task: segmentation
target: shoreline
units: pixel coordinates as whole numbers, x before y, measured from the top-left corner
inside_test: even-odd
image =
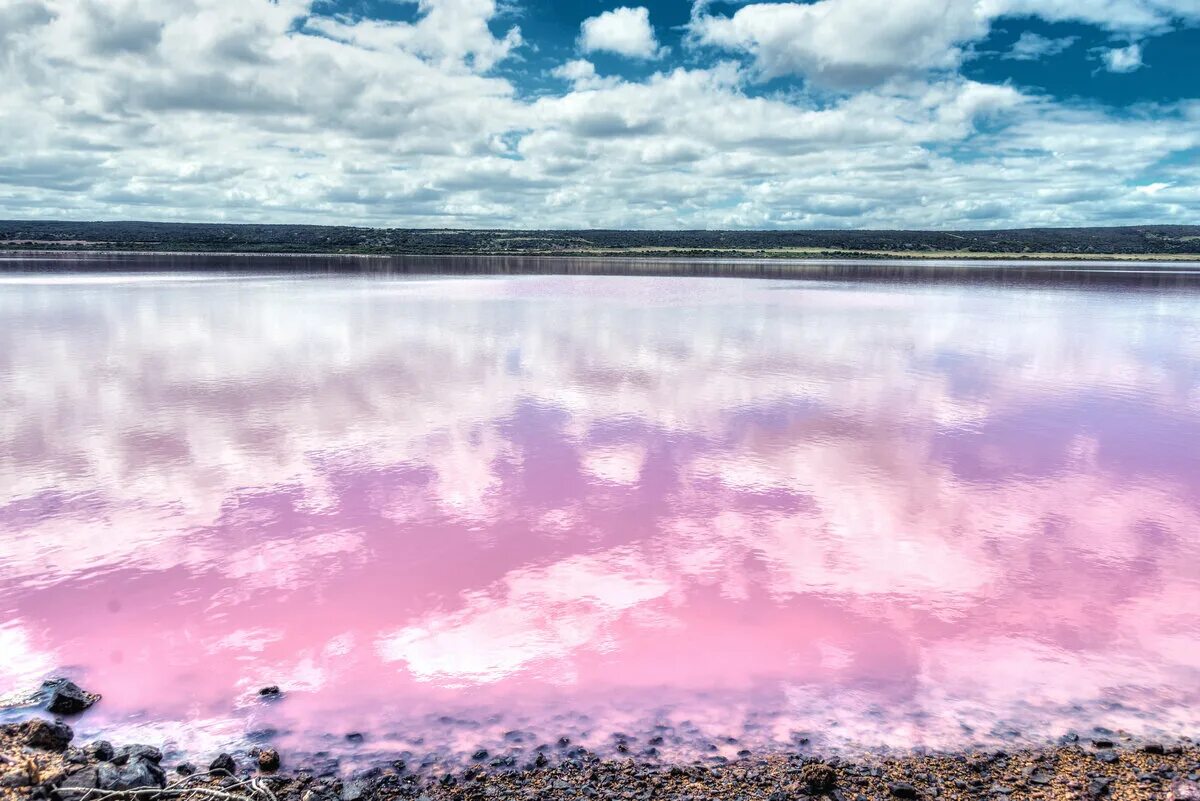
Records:
[[[59,258],[74,256],[216,257],[293,258],[338,258],[371,260],[422,259],[524,259],[617,260],[673,263],[680,262],[754,263],[823,262],[871,261],[909,263],[922,262],[1010,262],[1024,264],[1121,264],[1174,265],[1200,268],[1200,253],[979,252],[929,251],[813,250],[765,251],[741,250],[635,250],[521,251],[384,252],[324,251],[92,248],[24,248],[0,246],[0,260],[16,257],[30,258],[49,255]]]
[[[875,801],[879,799],[995,799],[999,801],[1051,799],[1200,801],[1200,746],[1187,737],[1167,744],[1139,741],[1120,733],[1068,736],[1057,746],[1003,750],[964,749],[946,753],[895,755],[849,759],[791,752],[744,756],[721,764],[651,762],[637,758],[600,758],[582,748],[558,749],[539,745],[520,760],[489,761],[477,753],[474,767],[433,775],[394,759],[348,776],[339,775],[316,762],[294,764],[270,748],[253,748],[243,754],[214,754],[206,764],[172,763],[156,745],[76,742],[69,724],[35,716],[20,722],[0,725],[0,801],[30,798],[64,801],[149,800],[185,797],[218,801],[389,801],[396,798],[423,801],[483,801],[509,798],[524,801],[652,800],[661,798],[700,801],[790,801],[801,798],[829,798],[835,801]]]

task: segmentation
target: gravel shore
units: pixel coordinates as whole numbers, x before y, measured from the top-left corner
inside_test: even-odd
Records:
[[[60,721],[32,718],[21,723],[0,726],[0,801],[36,798],[69,801],[113,801],[182,798],[215,801],[367,801],[393,799],[428,801],[489,801],[500,798],[527,801],[588,801],[592,799],[704,801],[789,801],[807,798],[829,798],[835,801],[887,801],[891,799],[1083,799],[1200,801],[1200,747],[1189,741],[1165,745],[1098,737],[1045,749],[918,755],[849,761],[796,754],[750,756],[721,765],[660,765],[629,759],[599,759],[585,752],[554,762],[540,753],[528,765],[502,769],[481,766],[439,776],[413,773],[401,762],[386,763],[352,777],[321,775],[303,765],[287,765],[273,749],[255,749],[242,755],[214,755],[210,765],[167,765],[159,748],[143,745],[115,747],[105,742],[75,744],[71,728]]]

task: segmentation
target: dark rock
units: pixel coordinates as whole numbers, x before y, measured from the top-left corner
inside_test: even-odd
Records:
[[[1094,738],[1091,742],[1092,746],[1097,749],[1111,749],[1114,747],[1114,743],[1111,739],[1103,738]]]
[[[181,776],[185,777],[193,775],[197,772],[197,768],[193,764],[186,762],[179,764],[176,768],[176,773]]]
[[[1102,798],[1108,795],[1112,779],[1107,777],[1097,777],[1090,780],[1086,790],[1087,795],[1089,799],[1097,799]]]
[[[364,740],[364,735],[359,732],[352,732],[345,735],[345,739],[349,742],[354,743],[362,743]]]
[[[107,741],[103,740],[99,740],[91,744],[89,750],[96,760],[103,761],[109,761],[113,759],[114,753],[113,746]]]
[[[819,762],[814,762],[805,765],[800,769],[799,777],[800,781],[810,795],[817,795],[828,794],[836,787],[837,772],[827,764]]]
[[[1148,754],[1159,755],[1164,755],[1166,750],[1162,744],[1158,743],[1147,743],[1141,747],[1141,751]]]
[[[260,771],[267,772],[273,772],[279,769],[281,762],[279,754],[275,749],[269,748],[260,750],[257,756],[257,762]]]
[[[279,687],[275,685],[270,685],[259,689],[258,695],[265,698],[277,698],[281,696],[281,691]]]
[[[236,764],[232,757],[226,753],[221,753],[210,763],[209,768],[210,772],[217,774],[222,772],[231,776],[236,772]]]
[[[47,709],[51,714],[62,715],[72,715],[82,713],[100,699],[100,695],[87,692],[71,681],[64,679],[47,682],[44,686],[50,693],[49,703]]]
[[[0,776],[0,788],[22,788],[31,786],[33,783],[32,778],[26,769],[14,769]]]
[[[73,730],[68,726],[60,721],[51,722],[37,717],[24,723],[22,727],[25,744],[33,748],[63,753],[73,737]]]
[[[908,782],[899,781],[897,782],[892,782],[888,784],[888,790],[894,797],[904,799],[915,799],[919,796],[916,788]]]
[[[98,772],[97,768],[93,767],[88,767],[68,775],[65,780],[60,783],[59,787],[66,789],[93,789],[99,787]]]
[[[117,764],[122,764],[134,760],[143,759],[157,764],[161,762],[163,756],[160,750],[152,746],[136,744],[118,748],[110,760]]]
[[[1115,751],[1109,750],[1103,750],[1095,753],[1095,758],[1100,761],[1109,764],[1114,763],[1118,761],[1118,757]]]
[[[110,763],[101,763],[97,768],[98,787],[103,790],[127,790],[143,788],[160,788],[165,786],[165,774],[157,764],[145,759],[138,758],[132,760],[123,766],[117,766]]]
[[[482,761],[487,759],[489,755],[488,751],[484,749],[480,749],[472,754],[472,760],[477,761]]]
[[[558,746],[564,748],[570,745],[571,741],[568,737],[562,735],[557,742]]]
[[[70,764],[81,765],[87,765],[92,759],[87,752],[82,749],[72,746],[68,746],[64,753],[64,760]]]

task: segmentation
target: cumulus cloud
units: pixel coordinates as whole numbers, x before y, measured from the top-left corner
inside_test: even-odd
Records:
[[[1128,73],[1136,71],[1143,66],[1141,45],[1136,42],[1125,47],[1108,49],[1102,52],[1101,57],[1107,71],[1115,73]]]
[[[757,70],[766,78],[799,73],[816,82],[837,88],[854,88],[873,84],[897,74],[956,67],[962,57],[962,44],[986,34],[987,22],[973,3],[950,0],[820,0],[814,3],[755,3],[741,7],[730,17],[695,13],[689,27],[693,42],[751,54]]]
[[[493,0],[422,0],[410,22],[331,14],[309,1],[184,0],[99,2],[0,0],[0,217],[139,218],[497,227],[996,226],[1192,221],[1197,213],[1196,181],[1168,157],[1196,146],[1198,103],[1185,101],[1122,114],[1052,102],[1001,84],[966,80],[957,69],[999,16],[1032,13],[1012,0],[820,0],[814,3],[751,3],[725,15],[697,5],[687,35],[694,48],[678,64],[665,59],[643,79],[600,74],[591,59],[577,58],[553,69],[557,89],[529,94],[519,81],[528,45]],[[619,8],[586,20],[580,47],[645,57],[664,54],[644,8]],[[1175,23],[1188,7],[1112,0],[1112,27]],[[773,76],[799,76],[830,92],[761,89],[760,80]],[[1022,37],[1014,51],[1028,57],[1057,41]],[[1131,188],[1166,180],[1173,189],[1149,196]],[[1045,7],[1048,19],[1072,11],[1062,3]]]
[[[584,52],[606,51],[633,58],[650,59],[665,55],[664,49],[659,46],[649,19],[649,10],[644,7],[620,7],[584,20],[581,24],[580,45]]]
[[[1022,33],[1004,57],[1015,60],[1032,61],[1059,54],[1069,48],[1077,41],[1078,37],[1049,38],[1032,32],[1027,31]]]

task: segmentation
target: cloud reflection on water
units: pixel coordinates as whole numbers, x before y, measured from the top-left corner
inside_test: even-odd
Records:
[[[96,725],[138,713],[197,720],[259,714],[236,701],[258,682],[291,684],[298,691],[283,713],[294,728],[343,723],[389,699],[409,710],[512,704],[539,693],[593,712],[619,693],[640,691],[698,721],[711,712],[710,691],[776,718],[761,741],[820,726],[836,707],[833,741],[941,745],[1010,720],[1035,738],[1098,715],[1132,726],[1149,710],[1166,730],[1194,724],[1185,711],[1200,668],[1200,528],[1200,319],[1192,296],[1180,293],[675,279],[537,278],[402,280],[267,278],[191,283],[0,284],[0,599],[16,649],[0,661],[5,680],[33,679],[54,666],[80,665],[106,697]],[[162,702],[182,682],[191,688],[188,708]]]

